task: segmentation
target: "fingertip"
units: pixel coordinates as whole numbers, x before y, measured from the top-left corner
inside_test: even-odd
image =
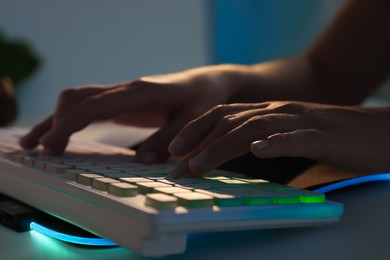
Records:
[[[22,148],[27,149],[33,149],[37,146],[38,146],[40,142],[40,138],[48,131],[51,129],[52,125],[52,120],[53,116],[51,116],[46,119],[34,127],[26,134],[19,139],[19,143]]]
[[[264,139],[262,140],[260,140],[252,142],[250,148],[251,151],[255,156],[260,157],[263,155],[266,150],[270,148],[271,144],[272,143],[268,140]]]
[[[187,173],[185,172],[189,170],[188,169],[187,165],[183,162],[179,164],[170,172],[169,173],[169,177],[176,179],[180,179],[180,178]]]
[[[59,138],[54,138],[52,134],[53,133],[49,132],[45,134],[39,139],[39,144],[41,144],[44,148],[42,152],[42,155],[49,156],[53,156],[62,155],[64,152],[69,140],[68,139],[62,140]]]
[[[29,149],[34,149],[39,143],[37,139],[33,138],[32,138],[30,134],[27,134],[23,136],[19,139],[19,145],[24,149],[31,150]]]

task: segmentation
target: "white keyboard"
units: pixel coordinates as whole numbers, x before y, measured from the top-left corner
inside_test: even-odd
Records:
[[[38,151],[23,151],[17,144],[19,137],[25,133],[23,129],[0,129],[0,192],[112,241],[145,256],[161,256],[185,252],[187,233],[194,232],[312,226],[328,224],[338,221],[343,212],[343,205],[326,200],[325,195],[257,179],[247,178],[243,175],[215,170],[199,178],[174,180],[166,174],[174,167],[175,162],[155,165],[144,165],[133,162],[134,151],[96,143],[86,143],[72,140],[64,156],[41,157]]]

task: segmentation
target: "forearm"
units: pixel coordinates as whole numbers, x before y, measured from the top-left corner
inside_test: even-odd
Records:
[[[206,67],[193,70],[195,72],[201,72],[207,80],[217,86],[229,96],[229,103],[233,103],[260,102],[272,100],[286,100],[305,101],[334,104],[358,104],[366,97],[365,93],[352,95],[339,91],[346,87],[346,82],[341,81],[336,77],[324,76],[322,72],[313,65],[307,57],[302,56],[294,58],[267,62],[254,65],[246,65],[228,64]]]
[[[390,75],[390,35],[387,30],[390,22],[390,2],[383,0],[349,0],[335,17],[333,21],[319,38],[302,54],[295,58],[262,63],[250,66],[240,65],[228,65],[214,66],[210,69],[213,81],[218,83],[229,94],[231,102],[256,102],[268,100],[294,100],[338,104],[359,104],[384,82]]]
[[[323,103],[339,103],[333,90],[338,88],[334,85],[338,84],[337,80],[332,78],[324,78],[309,61],[304,57],[299,57],[295,58],[280,60],[262,63],[245,67],[241,69],[241,74],[236,76],[241,78],[240,83],[236,83],[233,89],[234,93],[232,102],[258,102],[272,100],[286,100],[307,101]],[[346,97],[341,98],[344,104],[355,103]],[[237,79],[235,82],[239,82]],[[329,87],[331,84],[332,88]]]

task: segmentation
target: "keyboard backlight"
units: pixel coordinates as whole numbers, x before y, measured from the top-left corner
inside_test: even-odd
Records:
[[[62,233],[45,227],[37,223],[31,221],[30,226],[31,230],[35,231],[39,233],[62,241],[81,245],[96,246],[117,246],[117,244],[109,240],[102,238],[88,238],[75,236]]]

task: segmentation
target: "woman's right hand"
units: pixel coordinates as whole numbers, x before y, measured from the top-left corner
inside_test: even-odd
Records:
[[[94,85],[84,86],[68,89],[62,92],[59,98],[56,110],[50,117],[38,124],[20,140],[20,145],[26,149],[32,149],[41,144],[44,148],[43,153],[47,155],[59,155],[63,153],[72,134],[83,129],[94,121],[112,120],[117,123],[126,125],[148,127],[162,127],[139,147],[136,157],[137,162],[154,163],[161,162],[170,156],[167,149],[169,144],[182,127],[215,105],[228,102],[229,92],[223,83],[220,74],[216,75],[209,71],[201,69],[196,69],[178,73],[141,78],[134,81],[110,85]]]

